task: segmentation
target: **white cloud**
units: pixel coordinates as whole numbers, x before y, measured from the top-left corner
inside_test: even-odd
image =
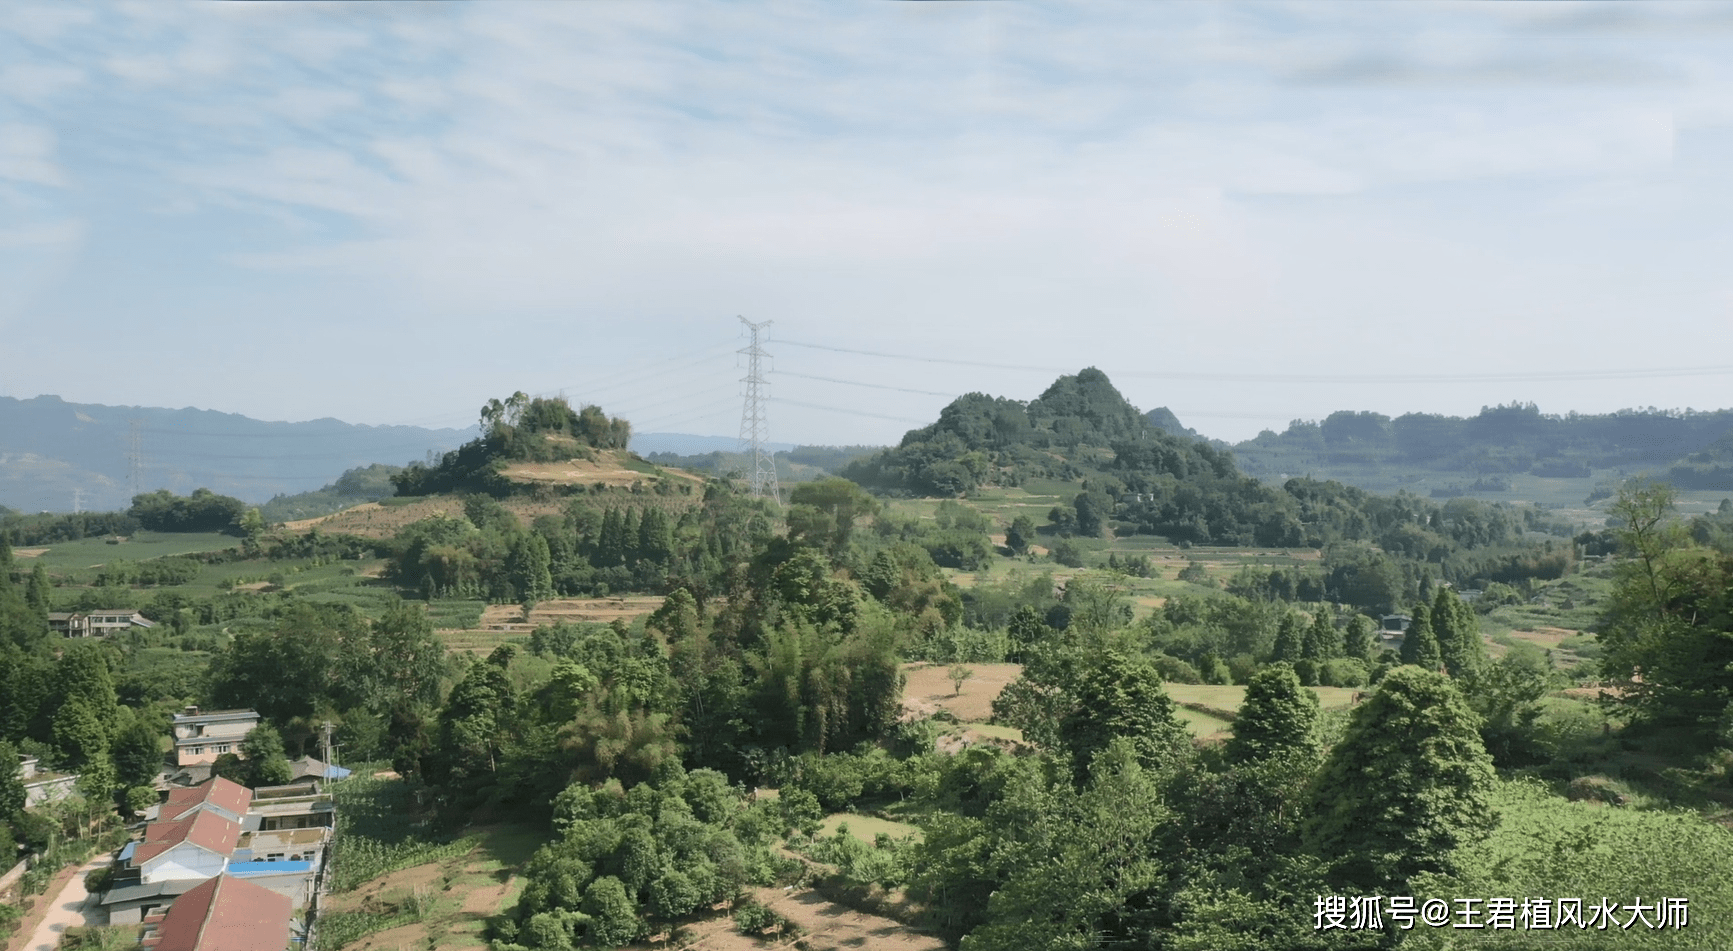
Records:
[[[86,231],[86,223],[78,220],[61,221],[16,227],[0,228],[0,250],[29,249],[50,246],[75,244],[84,238]]]
[[[56,136],[53,130],[45,127],[19,124],[0,124],[0,179],[52,186],[65,186],[69,180],[56,160]]]

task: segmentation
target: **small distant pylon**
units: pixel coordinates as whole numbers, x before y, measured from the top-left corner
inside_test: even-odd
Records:
[[[752,461],[750,492],[755,497],[768,496],[780,506],[779,489],[774,459],[764,448],[768,432],[768,422],[764,404],[767,399],[768,384],[763,375],[762,362],[768,355],[762,348],[761,334],[765,334],[772,321],[753,323],[741,316],[737,318],[750,330],[750,345],[738,352],[747,356],[747,374],[744,378],[744,401],[740,435],[740,448],[742,452],[750,451]]]

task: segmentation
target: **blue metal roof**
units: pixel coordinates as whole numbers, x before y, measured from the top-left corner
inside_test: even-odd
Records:
[[[122,862],[129,861],[136,851],[140,843],[136,841],[129,841],[119,854],[118,860]]]
[[[254,861],[252,862],[231,862],[227,871],[233,875],[242,876],[304,872],[310,870],[312,864],[307,861]]]

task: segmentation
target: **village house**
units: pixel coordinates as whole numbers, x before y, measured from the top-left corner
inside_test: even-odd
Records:
[[[87,612],[51,612],[48,616],[50,630],[70,638],[104,637],[132,628],[152,628],[156,624],[137,612],[117,610]]]
[[[26,808],[32,808],[64,799],[72,795],[79,777],[75,774],[41,771],[38,757],[19,754],[19,775],[26,791]]]
[[[251,790],[218,776],[196,787],[172,790],[140,841],[129,843],[119,854],[110,887],[100,900],[112,924],[136,924],[165,908],[198,885],[220,875],[234,876],[284,897],[293,909],[305,908],[312,899],[314,883],[330,839],[334,815],[330,796],[314,782]]]
[[[189,889],[172,903],[166,912],[155,912],[143,919],[144,931],[140,947],[152,951],[282,951],[290,945],[293,909],[289,898],[245,879],[220,874]]]
[[[240,756],[242,742],[260,722],[260,715],[252,710],[231,710],[203,712],[196,706],[189,706],[181,713],[172,717],[176,765],[180,767],[211,765],[223,754],[230,753]]]

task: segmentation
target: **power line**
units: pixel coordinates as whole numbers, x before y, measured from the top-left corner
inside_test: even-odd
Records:
[[[1041,366],[1001,364],[981,361],[974,361],[881,352],[816,344],[787,340],[779,340],[784,344],[811,349],[931,363],[981,367],[985,368],[1064,373],[1072,371],[1068,368],[1060,368]]]
[[[1536,373],[1435,374],[1329,375],[1254,373],[1209,373],[1166,371],[1117,371],[1113,375],[1121,377],[1170,379],[1192,382],[1353,383],[1381,384],[1410,383],[1566,382],[1733,375],[1733,365],[1609,369]],[[946,364],[1006,370],[1072,373],[1074,368],[1009,364],[885,352],[823,345],[785,339],[778,342],[786,345],[819,350],[917,362]]]
[[[921,420],[904,417],[894,416],[844,408],[803,402],[779,397],[769,397],[772,401],[782,404],[830,412],[923,425],[929,424],[932,420]]]
[[[772,370],[773,375],[786,376],[847,385],[924,395],[944,397],[955,399],[959,394],[948,393],[871,383],[838,379],[829,377],[781,370]]]

